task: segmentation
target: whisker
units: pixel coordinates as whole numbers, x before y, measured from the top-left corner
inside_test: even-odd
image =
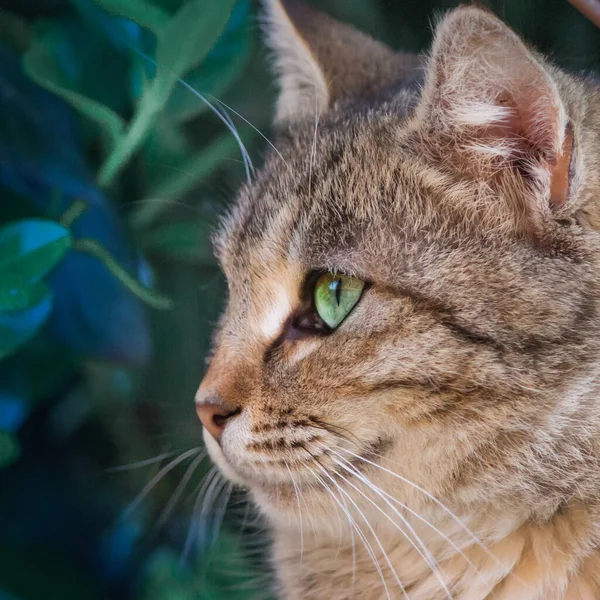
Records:
[[[197,468],[206,457],[206,452],[203,452],[196,457],[188,467],[181,480],[175,489],[171,497],[165,506],[158,519],[154,527],[154,531],[159,531],[169,518],[171,515],[184,490]]]
[[[250,170],[254,176],[255,174],[255,169],[248,152],[245,146],[242,151],[243,155],[243,162],[246,168],[247,181],[250,185],[251,181],[249,175]],[[233,129],[237,131],[235,124],[226,110],[225,106],[220,110],[216,107],[215,107],[219,112],[226,120]]]
[[[184,453],[170,462],[158,472],[142,490],[130,505],[124,511],[121,518],[124,520],[128,519],[155,486],[159,483],[161,479],[179,464],[188,458],[200,452],[201,448],[195,448]]]
[[[186,81],[179,77],[172,71],[161,65],[161,67],[170,72],[183,87],[187,89],[207,105],[207,106],[225,125],[235,138],[240,148],[243,157],[248,155],[247,151],[236,129],[221,113],[211,102]],[[130,48],[140,56],[155,66],[159,66],[155,60],[131,44],[127,44]],[[249,182],[250,180],[250,175],[248,165],[246,165],[246,175]]]
[[[213,529],[211,538],[213,546],[216,543],[226,514],[227,506],[232,490],[232,484],[227,480],[217,495],[216,493],[213,500],[213,506],[222,495],[223,499],[213,521],[212,528]]]
[[[217,469],[216,474],[210,485],[206,488],[206,492],[202,500],[199,516],[199,531],[203,539],[209,539],[209,534],[211,531],[211,525],[207,518],[211,507],[227,483],[222,477],[219,471]],[[211,543],[212,545],[212,537],[210,537]]]
[[[227,113],[223,110],[221,110],[217,107],[213,107],[213,111],[226,125],[234,136],[239,145],[246,176],[246,180],[249,186],[251,183],[251,176],[255,171],[253,164],[245,146],[241,141],[241,138],[235,125]]]
[[[114,473],[127,471],[137,469],[160,462],[166,458],[174,456],[177,452],[167,452],[152,458],[147,459],[131,463],[125,465],[121,465],[105,469],[105,473]]]
[[[300,496],[295,480],[293,476],[290,468],[288,464],[284,458],[284,463],[287,469],[296,495],[298,512],[300,531],[300,563],[303,564],[304,546],[304,537],[303,524],[302,513],[300,503]]]
[[[211,98],[239,117],[240,118],[258,133],[277,154],[287,167],[287,163],[282,155],[272,142],[257,128],[241,114],[229,106],[219,99],[209,94],[208,94]]]
[[[498,566],[504,570],[508,567],[485,546],[481,540],[473,533],[469,527],[444,504],[429,492],[413,482],[395,472],[380,465],[345,448],[340,447],[340,449],[348,453],[354,457],[380,469],[397,478],[422,493],[445,512],[471,539],[485,554],[489,558]],[[522,578],[517,575],[512,575],[512,577],[527,589],[531,588],[530,584]],[[384,460],[389,460],[386,456],[377,455]],[[468,560],[468,559],[461,550],[461,555]],[[415,513],[416,518],[423,518]],[[390,499],[397,502],[391,495]],[[477,567],[473,566],[478,571]],[[410,511],[408,507],[405,508]]]
[[[361,517],[375,540],[387,563],[389,568],[397,582],[406,599],[410,600],[390,561],[388,556],[379,539],[366,517],[349,495],[339,486],[335,480],[319,462],[319,466],[326,477],[329,478],[340,494],[340,498],[343,494],[347,498]],[[375,557],[375,563],[377,567],[389,600],[391,600],[391,598],[388,587],[378,562]]]
[[[458,554],[462,556],[469,565],[475,572],[479,572],[479,568],[474,564],[461,548],[457,546],[451,538],[445,534],[426,519],[418,513],[388,493],[376,486],[361,473],[357,470],[355,466],[348,462],[347,464],[354,470],[357,477],[363,477],[368,484],[377,488],[377,492],[388,498],[395,503],[408,512],[421,522],[430,528],[446,541]],[[331,451],[345,461],[346,459],[330,448]]]
[[[215,478],[218,476],[218,470],[216,466],[213,466],[200,484],[192,512],[189,529],[179,561],[180,566],[184,564],[190,552],[193,543],[200,529],[199,519],[200,515],[201,503],[204,497],[204,492]]]
[[[309,196],[312,197],[312,174],[316,153],[316,146],[318,126],[320,118],[320,114],[317,110],[316,101],[316,94],[315,97],[315,116],[316,114],[315,122],[313,138],[311,150],[310,160],[309,167],[309,175],[308,184]]]
[[[338,476],[354,489],[370,503],[390,521],[400,532],[407,540],[432,570],[443,588],[448,598],[453,599],[452,595],[440,573],[439,566],[437,562],[420,538],[414,529],[403,515],[380,493],[380,489],[371,482],[365,477],[358,474],[349,468],[342,461],[336,461],[336,463],[349,473],[355,475],[358,479],[364,483],[382,499],[402,521],[409,531],[414,536],[415,541],[384,511],[378,505],[356,486],[342,475],[338,472]],[[420,548],[415,544],[419,544]]]
[[[449,508],[430,493],[421,487],[401,475],[349,450],[343,448],[339,448],[355,458],[367,463],[397,478],[422,493],[454,520],[473,541],[477,545],[485,552],[487,556],[496,562],[500,566],[506,566],[494,555],[487,548],[462,520],[457,517]]]
[[[391,600],[386,581],[373,549],[371,545],[351,514],[347,510],[346,515],[353,529],[355,530],[363,544],[367,553],[376,569],[384,587],[388,600]],[[306,464],[306,467],[313,475],[316,479],[332,498],[337,505],[344,510],[344,509],[340,502],[333,492],[321,477],[308,466]],[[344,506],[347,506],[344,499]]]
[[[347,429],[324,421],[318,418],[312,417],[310,419],[310,425],[317,428],[328,432],[349,442],[359,448],[360,448],[364,445],[359,438]],[[356,441],[354,441],[347,436],[351,436]]]

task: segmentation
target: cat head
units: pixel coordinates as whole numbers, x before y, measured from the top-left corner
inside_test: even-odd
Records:
[[[404,502],[428,503],[421,487],[452,506],[486,503],[526,510],[555,507],[589,482],[589,441],[600,337],[598,311],[600,253],[593,200],[600,190],[598,152],[600,121],[597,91],[548,64],[495,16],[477,8],[461,7],[447,14],[437,25],[430,54],[425,61],[400,54],[300,3],[266,0],[265,28],[281,90],[276,110],[276,147],[253,183],[241,191],[217,238],[216,252],[229,284],[228,305],[217,330],[211,363],[196,398],[210,454],[227,476],[248,487],[269,516],[291,525],[304,510],[328,521],[338,505],[344,493],[369,512],[374,511],[359,492],[367,481]]]

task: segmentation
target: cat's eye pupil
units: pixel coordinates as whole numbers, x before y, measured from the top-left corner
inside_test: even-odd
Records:
[[[337,305],[338,306],[340,305],[342,289],[342,283],[341,279],[337,279],[330,284],[330,290],[334,293]]]

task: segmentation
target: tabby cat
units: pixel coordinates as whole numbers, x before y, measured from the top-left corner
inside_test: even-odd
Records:
[[[246,488],[270,525],[278,597],[291,600],[383,599],[438,600],[596,600],[600,598],[600,96],[596,82],[562,72],[529,47],[493,14],[475,7],[458,7],[439,20],[428,59],[403,55],[303,4],[286,0],[266,0],[265,28],[281,90],[276,109],[274,146],[256,180],[241,191],[216,240],[216,253],[229,284],[228,305],[219,325],[210,365],[196,399],[211,457],[228,478]]]

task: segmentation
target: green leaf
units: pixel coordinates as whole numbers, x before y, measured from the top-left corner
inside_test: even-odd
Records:
[[[134,227],[140,228],[146,227],[157,218],[159,214],[169,207],[174,199],[180,198],[188,192],[201,180],[211,175],[222,161],[233,156],[237,149],[237,141],[230,133],[221,136],[204,150],[180,164],[171,166],[177,170],[169,169],[167,177],[150,186],[146,194],[146,199],[132,215],[131,219]]]
[[[124,128],[124,122],[116,112],[102,103],[81,93],[78,89],[72,86],[78,82],[69,81],[69,77],[62,71],[52,51],[54,45],[52,40],[47,35],[35,40],[23,57],[23,69],[30,78],[41,86],[61,97],[73,106],[84,116],[97,124],[107,136],[111,147],[117,144],[122,136]],[[116,81],[111,85],[117,85]]]
[[[242,51],[233,57],[210,60],[200,66],[184,78],[187,84],[193,89],[205,96],[220,97],[234,82],[240,74],[248,61],[249,51]],[[184,122],[201,114],[209,109],[208,105],[188,88],[184,86],[176,86],[167,104],[166,113],[169,118],[178,123]]]
[[[52,295],[50,291],[47,292],[36,305],[21,311],[3,312],[0,313],[0,359],[1,359],[11,354],[30,340],[47,320],[52,310]]]
[[[0,431],[0,469],[8,467],[18,459],[21,452],[20,445],[15,436],[7,432]]]
[[[94,0],[108,12],[114,15],[127,18],[158,35],[161,33],[169,19],[169,13],[149,0]]]
[[[251,55],[252,45],[252,33],[249,24],[249,3],[245,0],[240,0],[234,9],[225,30],[214,47],[198,67],[189,72],[185,77],[185,81],[193,89],[204,95],[219,97],[225,92],[241,73],[248,62]],[[179,123],[190,119],[208,110],[207,104],[186,86],[180,85],[174,88],[165,109],[165,117]]]
[[[42,219],[23,219],[0,228],[0,294],[4,297],[14,294],[14,290],[27,286],[38,281],[54,267],[59,263],[71,246],[72,240],[69,229],[54,221]]]
[[[155,4],[159,6],[171,14],[174,14],[187,0],[155,0]]]
[[[39,303],[48,292],[46,285],[42,282],[36,282],[31,285],[12,289],[9,291],[4,288],[0,288],[0,311],[18,311],[27,309]]]
[[[98,183],[102,188],[110,187],[124,166],[147,138],[157,116],[163,109],[176,84],[185,73],[200,63],[217,41],[225,27],[236,0],[191,0],[182,6],[167,24],[158,38],[156,63],[157,67],[156,75],[151,86],[141,98],[136,114],[124,136],[108,157],[98,173]]]
[[[216,43],[226,26],[236,0],[191,0],[180,8],[167,25],[158,39],[157,54],[157,72],[153,94],[166,102],[178,79],[203,60]]]
[[[168,224],[148,232],[139,240],[145,251],[159,254],[168,257],[187,261],[201,266],[216,267],[211,241],[212,228],[208,223],[201,221],[192,221],[190,222],[181,222]]]

